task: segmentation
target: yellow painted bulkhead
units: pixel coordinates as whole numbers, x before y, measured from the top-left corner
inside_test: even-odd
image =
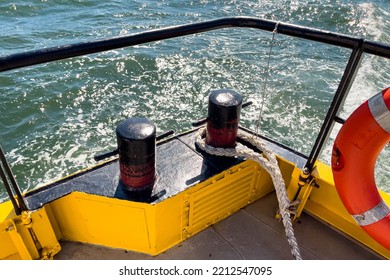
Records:
[[[32,225],[40,244],[36,245],[31,238],[30,230],[23,222],[20,216],[15,216],[10,202],[0,204],[0,259],[29,259],[50,258],[61,249],[58,240],[65,240],[95,244],[156,255],[166,250],[230,215],[250,203],[273,191],[271,177],[254,161],[245,161],[174,196],[154,204],[142,203],[75,192],[54,201],[40,209],[31,213]],[[390,258],[390,251],[384,248],[369,237],[353,220],[343,206],[337,194],[329,166],[317,163],[315,170],[311,175],[312,179],[302,187],[298,200],[307,195],[303,210],[359,241],[386,258]],[[296,193],[300,176],[302,171],[289,161],[278,159],[290,198]],[[383,193],[384,199],[390,204],[389,194]],[[18,231],[10,231],[14,226]]]
[[[15,215],[11,202],[6,202],[1,204],[0,205],[0,259],[49,259],[59,252],[61,248],[56,235],[52,228],[53,221],[49,219],[45,207],[35,211],[25,211],[20,215]]]
[[[300,192],[299,200],[303,200],[306,191],[309,191],[309,196],[304,206],[304,211],[309,214],[315,217],[319,220],[325,223],[354,240],[363,244],[372,250],[390,260],[390,251],[378,243],[373,239],[358,225],[347,211],[338,195],[337,191],[334,185],[333,177],[331,167],[318,161],[312,173],[312,179],[304,186]],[[297,191],[299,179],[301,173],[301,169],[295,169],[288,189],[290,199],[292,199]],[[390,194],[380,191],[382,198],[390,206]],[[316,188],[312,186],[316,184]]]
[[[268,174],[262,171],[258,164],[252,161],[246,161],[225,171],[174,196],[154,204],[135,202],[75,192],[49,204],[61,233],[61,239],[102,245],[156,255],[179,243],[209,226],[219,221],[262,196],[273,190],[271,181]]]

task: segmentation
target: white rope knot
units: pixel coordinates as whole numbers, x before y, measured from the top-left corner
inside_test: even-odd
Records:
[[[273,153],[261,140],[261,139],[252,135],[239,131],[238,136],[245,141],[249,143],[264,153],[260,154],[239,143],[238,142],[236,148],[217,148],[206,144],[203,137],[205,134],[205,128],[199,130],[196,141],[196,145],[202,150],[209,154],[220,156],[234,157],[235,156],[243,157],[247,159],[251,159],[259,163],[270,175],[274,184],[279,205],[280,213],[285,230],[287,240],[290,246],[292,255],[293,255],[294,259],[301,260],[300,251],[295,237],[291,219],[290,216],[290,202],[287,195],[285,185],[276,157]]]

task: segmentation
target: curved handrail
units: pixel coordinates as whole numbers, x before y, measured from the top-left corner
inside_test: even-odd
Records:
[[[362,47],[363,52],[372,54],[383,57],[390,58],[390,45],[389,45],[337,33],[280,22],[269,20],[250,17],[230,17],[219,19],[170,27],[148,31],[121,37],[116,37],[88,42],[71,44],[48,48],[41,49],[0,57],[0,72],[53,61],[84,55],[126,47],[183,36],[214,30],[226,28],[250,28],[259,29],[272,32],[277,25],[277,32],[286,35],[315,41],[351,49],[356,48],[363,40]]]

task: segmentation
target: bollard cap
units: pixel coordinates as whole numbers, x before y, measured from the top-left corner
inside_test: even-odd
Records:
[[[226,127],[227,123],[234,122],[238,122],[241,110],[243,97],[235,91],[230,89],[221,89],[212,91],[209,96],[208,113],[208,119],[214,126],[219,127]]]
[[[142,117],[133,117],[123,121],[117,126],[116,131],[117,137],[122,139],[133,140],[147,140],[150,138],[155,138],[156,132],[156,128],[154,124],[147,119]]]
[[[233,90],[229,89],[221,89],[219,90],[215,90],[210,93],[209,98],[209,102],[220,107],[227,107],[225,108],[232,107],[236,107],[241,105],[242,103],[242,97],[240,94]]]
[[[147,119],[142,117],[133,117],[123,121],[118,125],[116,130],[118,149],[120,157],[127,160],[136,161],[143,161],[143,158],[148,157],[154,155],[155,151],[156,139],[156,128],[154,124]]]

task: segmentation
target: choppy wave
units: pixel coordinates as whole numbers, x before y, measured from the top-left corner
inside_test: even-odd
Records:
[[[20,185],[25,189],[29,189],[92,164],[95,153],[112,149],[115,145],[115,127],[122,119],[136,115],[146,116],[156,123],[159,132],[171,129],[182,131],[189,128],[192,120],[202,118],[206,113],[206,101],[210,90],[220,88],[233,88],[242,93],[245,100],[254,100],[254,105],[243,112],[242,123],[255,129],[259,116],[259,108],[263,107],[260,128],[262,133],[304,153],[309,153],[348,58],[348,51],[290,38],[277,35],[272,41],[272,34],[250,30],[221,30],[198,35],[51,63],[10,72],[0,75],[1,104],[0,141]],[[0,55],[28,50],[133,33],[154,28],[228,16],[244,15],[261,17],[345,33],[390,43],[388,18],[390,4],[386,1],[271,1],[163,1],[159,2],[143,0],[133,1],[17,1],[13,3],[0,3],[0,21],[2,25]],[[389,79],[389,61],[366,56],[342,114],[347,117],[360,103],[386,86]],[[381,156],[377,177],[382,188],[388,189],[388,153],[386,149]],[[321,157],[325,161],[329,160],[331,141]],[[264,86],[265,75],[269,75],[266,92]],[[266,68],[271,46],[270,67]]]
[[[343,118],[347,118],[353,111],[357,109],[359,105],[372,96],[389,86],[390,74],[390,61],[382,58],[375,57],[367,54],[363,59],[358,73],[349,95],[345,102],[341,115]],[[358,4],[357,8],[363,16],[358,26],[362,36],[366,36],[370,39],[390,44],[390,23],[387,19],[390,13],[389,7],[378,5],[375,1]],[[390,175],[388,167],[390,163],[390,147],[387,146],[381,153],[378,159],[375,171],[376,180],[378,187],[389,192],[390,190]],[[330,162],[330,156],[332,144],[340,127],[337,125],[331,136],[328,144],[325,149],[322,156],[322,160],[326,162]]]

